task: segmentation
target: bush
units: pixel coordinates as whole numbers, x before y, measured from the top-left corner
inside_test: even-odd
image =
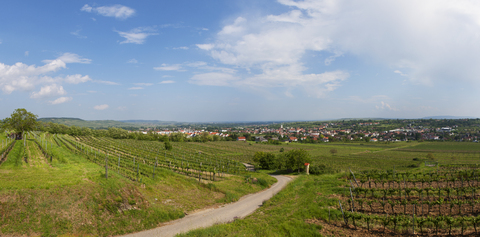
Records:
[[[272,169],[274,168],[275,160],[275,156],[273,153],[265,152],[256,152],[253,159],[254,161],[254,162],[258,163],[260,168],[263,169]]]
[[[312,174],[316,175],[325,174],[332,174],[337,173],[337,170],[334,170],[334,169],[323,164],[319,164],[321,165],[311,165],[309,169],[309,173]]]
[[[165,149],[168,150],[172,150],[173,148],[173,147],[169,141],[165,141]]]
[[[263,187],[267,187],[269,186],[267,181],[266,180],[262,178],[258,178],[257,180],[259,185]]]

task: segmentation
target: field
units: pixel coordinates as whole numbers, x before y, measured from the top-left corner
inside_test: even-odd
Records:
[[[266,203],[252,215],[242,220],[190,232],[184,236],[322,236],[409,236],[415,234],[425,236],[448,235],[461,235],[478,236],[477,229],[480,218],[480,172],[478,164],[480,160],[480,146],[476,143],[410,143],[405,142],[390,144],[330,144],[312,145],[294,144],[287,145],[306,148],[314,158],[314,162],[329,165],[338,169],[339,173],[316,176],[299,175],[288,187]],[[329,150],[334,148],[339,151],[335,154],[330,154]],[[426,157],[432,153],[433,159]]]
[[[168,167],[157,166],[152,177],[153,169],[149,169],[148,174],[139,172],[139,176],[125,165],[117,167],[117,156],[110,157],[115,164],[109,162],[108,177],[106,179],[105,158],[97,149],[97,161],[92,153],[86,154],[86,146],[80,148],[69,142],[79,138],[54,136],[50,134],[30,133],[25,140],[9,141],[5,144],[6,138],[0,139],[4,145],[2,151],[11,148],[0,165],[0,236],[31,235],[35,236],[80,235],[106,236],[123,234],[153,228],[164,222],[182,217],[187,213],[200,209],[215,206],[234,201],[244,195],[260,191],[273,183],[274,179],[263,173],[247,174],[243,168],[237,175],[211,171],[207,168],[215,165],[205,165],[203,170],[199,171],[202,175],[200,183],[197,176],[193,177],[187,175],[187,171],[174,166]],[[143,154],[132,148],[130,154],[137,158],[135,168],[140,167],[140,158],[144,159]],[[259,182],[255,183],[249,182],[250,177],[256,177]],[[154,146],[148,142],[139,144],[146,147]],[[122,159],[131,158],[124,151]],[[141,160],[143,168],[148,165]],[[218,159],[219,164],[224,160]]]
[[[263,190],[275,181],[266,174],[274,171],[246,172],[242,163],[252,163],[255,152],[262,151],[277,154],[294,149],[306,149],[312,158],[312,165],[326,165],[329,174],[308,176],[294,172],[290,174],[297,177],[289,186],[246,219],[189,233],[194,236],[231,235],[279,236],[318,235],[349,235],[350,231],[360,231],[365,235],[412,235],[414,222],[417,232],[424,235],[443,234],[475,234],[474,224],[480,210],[480,190],[477,170],[480,159],[480,147],[478,143],[420,142],[376,143],[338,143],[306,144],[294,143],[275,145],[250,142],[208,142],[204,143],[172,142],[172,149],[166,149],[164,142],[114,139],[103,137],[56,135],[45,133],[29,133],[25,140],[12,141],[0,136],[2,160],[0,164],[0,234],[5,235],[115,235],[153,228],[168,220],[184,217],[185,213],[234,201],[246,194]],[[250,177],[257,177],[258,183],[252,183]]]

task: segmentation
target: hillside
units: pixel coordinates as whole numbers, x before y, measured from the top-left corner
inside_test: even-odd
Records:
[[[104,236],[121,235],[158,227],[162,223],[183,217],[187,214],[199,209],[215,207],[237,200],[244,195],[260,191],[273,183],[274,179],[265,174],[253,174],[249,175],[261,181],[257,183],[248,183],[243,175],[225,174],[212,177],[204,174],[200,183],[197,177],[189,177],[186,171],[179,172],[176,164],[176,169],[159,166],[154,169],[145,170],[144,150],[134,148],[155,145],[155,143],[140,141],[125,149],[120,147],[120,143],[106,146],[102,141],[92,137],[84,137],[80,143],[80,138],[66,135],[53,135],[46,133],[28,133],[24,141],[7,140],[4,134],[0,134],[0,141],[5,145],[0,151],[4,158],[0,160],[0,236]],[[116,152],[122,151],[123,156],[110,157],[112,161],[108,163],[108,174],[104,165],[107,148],[110,153],[113,146]],[[136,179],[132,169],[136,157]],[[208,167],[205,161],[203,167]]]
[[[111,120],[84,120],[77,118],[41,118],[37,120],[43,122],[47,123],[50,122],[59,124],[63,124],[68,126],[89,127],[87,128],[98,129],[112,127],[116,127],[128,129],[129,128],[138,128],[142,125],[138,124],[128,123],[119,121]]]

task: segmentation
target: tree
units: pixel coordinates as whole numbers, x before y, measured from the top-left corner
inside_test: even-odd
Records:
[[[287,168],[292,168],[290,169],[298,168],[298,172],[300,172],[300,168],[306,163],[311,163],[311,159],[310,155],[306,150],[302,149],[294,149],[289,151],[285,153],[285,155],[287,159]]]
[[[206,132],[202,132],[200,135],[200,138],[202,142],[207,142],[211,140],[212,140],[212,139],[209,133],[205,131]]]
[[[172,151],[173,147],[169,141],[168,140],[164,142],[165,149],[170,151],[171,149]]]
[[[256,152],[253,159],[255,161],[253,162],[259,163],[260,168],[265,169],[270,169],[274,168],[275,162],[275,156],[273,153],[267,152],[263,152],[259,151],[261,152]]]
[[[30,112],[23,108],[19,109],[17,109],[13,112],[9,118],[5,118],[3,121],[2,126],[5,129],[10,129],[14,130],[17,135],[17,139],[22,139],[22,136],[24,132],[31,131],[36,128],[38,124],[37,119],[38,116]]]

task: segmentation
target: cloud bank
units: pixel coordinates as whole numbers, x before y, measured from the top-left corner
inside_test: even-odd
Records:
[[[65,53],[53,60],[42,60],[46,64],[42,66],[29,65],[19,62],[12,65],[7,65],[0,62],[0,89],[6,94],[10,94],[15,91],[31,92],[30,98],[37,99],[41,99],[49,97],[65,95],[66,92],[61,84],[65,83],[72,84],[77,84],[91,81],[91,78],[87,75],[82,75],[78,74],[72,75],[68,75],[64,77],[51,77],[50,74],[66,68],[66,65],[70,63],[82,63],[87,64],[91,63],[91,60],[72,53]],[[41,86],[40,91],[34,91],[37,86]]]
[[[100,15],[108,17],[112,17],[123,20],[128,18],[134,15],[135,14],[135,10],[126,6],[120,5],[105,6],[95,7],[94,7],[87,4],[81,8],[81,11],[92,13],[96,13]]]
[[[231,73],[198,73],[191,78],[190,82],[201,85],[233,86],[259,89],[277,87],[284,88],[287,95],[295,88],[302,88],[309,96],[321,97],[339,87],[341,83],[350,77],[349,72],[344,70],[328,71],[328,66],[334,64],[337,58],[346,55],[357,57],[365,61],[377,63],[390,68],[413,84],[429,85],[456,80],[478,84],[480,76],[480,48],[478,31],[480,30],[480,2],[470,1],[415,1],[411,0],[399,1],[386,1],[374,0],[358,2],[347,1],[309,0],[298,1],[290,0],[278,0],[279,4],[287,6],[291,9],[281,14],[255,17],[239,16],[224,26],[215,36],[211,42],[196,44],[197,48],[204,51],[218,62],[236,70],[242,69],[247,72],[242,75]],[[305,66],[308,61],[305,56],[311,53],[319,53],[325,57],[322,67],[324,71],[320,73],[308,73],[312,69]]]

